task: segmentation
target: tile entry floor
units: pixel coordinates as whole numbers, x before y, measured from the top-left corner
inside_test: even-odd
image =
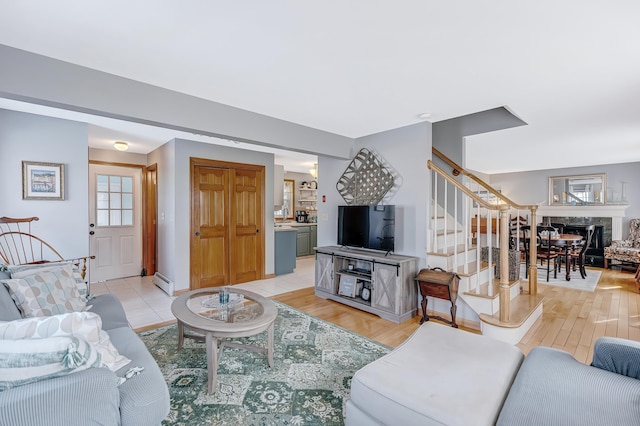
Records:
[[[130,325],[135,329],[140,329],[175,320],[175,318],[171,312],[171,304],[175,297],[169,295],[153,284],[153,276],[142,277],[135,276],[91,284],[91,294],[102,294],[111,293],[117,296],[122,303]],[[297,258],[296,267],[293,273],[277,276],[273,278],[234,285],[233,287],[255,292],[266,297],[270,297],[275,295],[314,286],[315,256]]]

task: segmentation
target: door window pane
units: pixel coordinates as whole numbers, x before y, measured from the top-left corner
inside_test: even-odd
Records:
[[[120,226],[121,224],[121,211],[119,210],[111,210],[110,213],[110,225],[113,226]]]
[[[119,176],[110,176],[110,191],[113,192],[121,192],[121,177]]]
[[[133,177],[129,176],[103,175],[96,175],[96,207],[97,211],[96,218],[97,226],[132,226],[134,221],[133,181]]]
[[[133,211],[131,210],[122,210],[122,225],[133,225]]]
[[[121,194],[119,193],[112,193],[114,192],[110,193],[110,209],[119,209],[122,207],[121,204]]]
[[[97,195],[97,208],[100,209],[108,209],[109,207],[109,194],[105,192],[98,192]]]
[[[133,191],[133,178],[131,177],[122,177],[122,192],[125,193],[132,193]]]
[[[122,208],[125,209],[132,209],[133,207],[133,194],[124,194],[123,192],[122,197]]]
[[[107,210],[98,210],[97,213],[97,226],[109,226],[109,211]]]
[[[107,192],[108,190],[108,176],[106,175],[97,175],[97,191],[103,192]]]

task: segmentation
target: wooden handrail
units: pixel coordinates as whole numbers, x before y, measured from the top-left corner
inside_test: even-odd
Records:
[[[488,191],[510,206],[514,208],[528,210],[533,209],[537,209],[539,205],[521,205],[513,201],[500,192],[495,190],[494,188],[472,173],[464,169],[437,149],[432,147],[432,152],[446,163],[452,167],[452,173],[455,177],[459,174],[463,174],[482,186]]]
[[[488,209],[497,211],[501,209],[500,205],[492,204],[481,198],[475,193],[455,179],[451,178],[446,172],[436,165],[430,160],[427,160],[427,168],[437,171],[436,172],[440,175],[453,185],[471,198],[476,202],[482,206]]]
[[[499,314],[499,320],[506,323],[510,322],[510,292],[508,280],[509,246],[508,209],[513,208],[530,211],[531,217],[531,228],[535,234],[536,228],[536,212],[539,205],[521,205],[513,201],[496,190],[484,181],[473,174],[465,170],[436,149],[432,148],[435,155],[453,168],[452,175],[457,176],[461,173],[477,183],[500,200],[499,204],[491,204],[435,164],[431,160],[427,160],[427,167],[442,177],[449,183],[472,199],[478,205],[490,211],[499,211],[500,227],[500,255]],[[529,253],[529,267],[528,294],[537,296],[537,249],[534,244]]]

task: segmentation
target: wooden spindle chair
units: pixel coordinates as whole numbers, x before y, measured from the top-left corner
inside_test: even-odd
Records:
[[[0,261],[8,265],[15,265],[36,264],[60,261],[70,261],[80,269],[82,280],[86,277],[87,261],[91,256],[69,259],[64,259],[60,253],[48,243],[42,239],[32,234],[31,226],[32,222],[40,220],[38,217],[18,218],[0,217]]]

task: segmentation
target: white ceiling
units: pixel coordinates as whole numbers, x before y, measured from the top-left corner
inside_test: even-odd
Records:
[[[350,137],[357,137],[416,123],[420,112],[430,112],[434,122],[505,105],[529,125],[467,138],[467,167],[489,173],[636,161],[640,161],[640,2],[632,0],[576,0],[550,1],[464,0],[452,1],[420,0],[282,1],[156,0],[150,1],[0,0],[0,43],[211,100]]]

